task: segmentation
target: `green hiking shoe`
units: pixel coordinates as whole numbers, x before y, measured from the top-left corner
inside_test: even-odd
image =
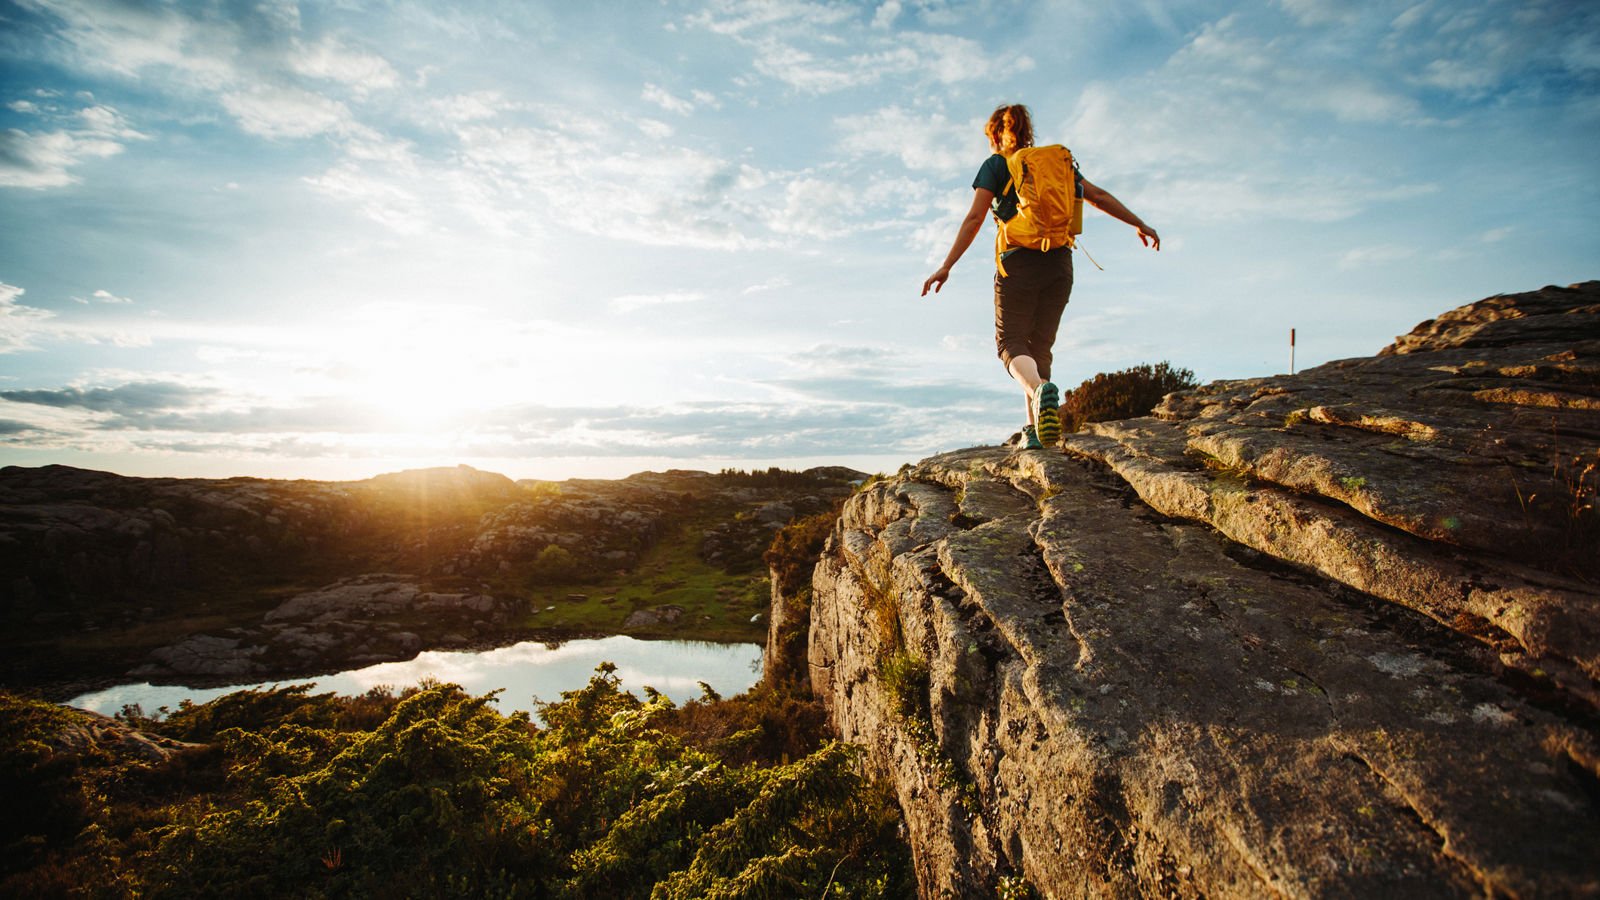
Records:
[[[1062,431],[1059,410],[1060,394],[1053,382],[1045,381],[1037,388],[1033,397],[1037,438],[1046,447],[1054,446],[1061,440]]]
[[[1031,450],[1044,448],[1044,446],[1039,440],[1034,426],[1030,424],[1023,427],[1021,434],[1021,439],[1018,445],[1019,449]]]

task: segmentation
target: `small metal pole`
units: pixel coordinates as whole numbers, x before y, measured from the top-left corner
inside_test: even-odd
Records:
[[[1290,375],[1295,374],[1295,358],[1296,336],[1296,330],[1291,327],[1290,334],[1291,364],[1290,369]]]

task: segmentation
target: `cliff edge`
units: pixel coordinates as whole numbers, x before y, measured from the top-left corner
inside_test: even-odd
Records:
[[[1597,896],[1600,888],[1600,537],[1594,504],[1600,441],[1600,281],[1482,300],[1423,324],[1375,357],[1337,361],[1291,376],[1217,383],[1169,397],[1151,418],[1100,424],[1067,438],[1065,454],[980,447],[934,457],[862,490],[847,503],[813,573],[807,672],[843,737],[867,746],[869,765],[892,783],[906,816],[924,897],[983,896],[1027,882],[1042,896]]]

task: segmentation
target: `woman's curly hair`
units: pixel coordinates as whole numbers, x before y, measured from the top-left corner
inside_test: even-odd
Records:
[[[985,132],[994,148],[1003,155],[1008,156],[1018,150],[1033,145],[1033,135],[1029,110],[1022,104],[1003,104],[995,109],[988,121]]]

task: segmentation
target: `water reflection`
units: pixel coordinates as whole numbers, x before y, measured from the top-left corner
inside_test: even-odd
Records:
[[[647,684],[681,704],[701,696],[701,680],[726,697],[745,691],[760,678],[762,645],[675,641],[645,641],[623,636],[598,639],[569,641],[558,645],[528,642],[482,651],[426,651],[410,661],[386,663],[315,678],[281,680],[212,688],[192,688],[174,685],[129,684],[88,693],[68,701],[68,705],[112,715],[128,704],[139,704],[148,715],[163,706],[175,710],[184,698],[200,704],[236,690],[311,682],[314,691],[357,696],[374,687],[387,685],[397,690],[429,677],[459,684],[472,695],[504,688],[498,699],[499,711],[534,710],[533,699],[556,700],[561,693],[585,685],[602,660],[614,663],[623,688],[640,695]]]

